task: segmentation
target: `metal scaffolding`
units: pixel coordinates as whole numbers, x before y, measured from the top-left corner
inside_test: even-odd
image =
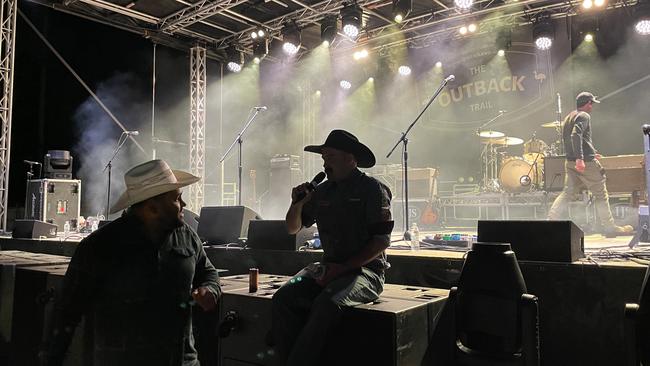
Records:
[[[191,106],[190,137],[190,173],[203,178],[196,184],[189,186],[189,199],[188,203],[189,209],[195,212],[199,212],[204,203],[205,155],[206,89],[206,47],[198,46],[191,48],[190,75],[190,94]]]
[[[12,109],[15,44],[15,28],[16,22],[17,0],[2,0],[2,5],[0,11],[0,81],[2,84],[2,94],[0,97],[0,121],[1,125],[0,138],[0,223],[2,232],[6,232],[8,211],[8,197],[11,141]]]

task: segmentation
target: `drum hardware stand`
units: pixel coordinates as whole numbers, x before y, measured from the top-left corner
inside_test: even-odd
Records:
[[[557,113],[556,117],[557,119],[558,125],[556,128],[556,132],[558,137],[559,145],[559,150],[557,154],[558,155],[564,155],[565,148],[564,145],[562,129],[562,122],[561,99],[560,93],[557,93],[557,109],[556,113]]]
[[[481,159],[483,167],[483,191],[488,191],[497,192],[501,189],[497,177],[498,173],[498,154],[494,145],[489,139],[488,142],[482,152],[482,159]],[[477,135],[479,135],[483,129],[505,114],[505,110],[499,110],[498,114],[494,117],[477,128]]]
[[[403,145],[403,155],[402,159],[403,171],[403,183],[404,195],[403,200],[404,204],[403,210],[404,208],[403,218],[404,240],[410,240],[409,225],[408,194],[408,149],[407,151],[408,140],[407,136],[409,132],[424,113],[447,84],[450,81],[454,80],[454,75],[450,75],[444,79],[429,101],[418,115],[409,126],[406,131],[402,133],[399,139],[387,155],[388,159],[401,142]]]

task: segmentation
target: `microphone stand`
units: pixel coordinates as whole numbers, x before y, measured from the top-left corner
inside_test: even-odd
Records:
[[[123,131],[118,140],[118,145],[114,151],[112,156],[104,168],[102,172],[108,170],[107,185],[108,186],[107,191],[107,202],[105,212],[105,217],[108,221],[110,206],[111,182],[112,162],[122,147],[128,139],[128,135],[125,139],[121,139],[127,134]]]
[[[34,165],[40,165],[40,163],[30,162],[26,162],[25,160],[25,163],[29,165],[29,169],[26,173],[26,188],[25,193],[26,197],[25,204],[24,219],[29,219],[28,212],[28,208],[33,207],[33,205],[27,205],[29,204],[31,200],[29,198],[29,184],[32,179],[34,175],[33,168]],[[31,217],[34,217],[34,210],[31,210]],[[39,175],[40,177],[40,172]]]
[[[238,205],[242,206],[241,205],[241,199],[242,169],[242,144],[243,142],[242,137],[245,132],[249,126],[259,113],[262,108],[255,107],[251,108],[256,111],[254,113],[251,117],[247,122],[243,128],[238,134],[227,150],[220,159],[219,163],[222,163],[225,159],[236,143],[239,145],[238,164]]]
[[[439,87],[419,114],[409,126],[405,132],[402,132],[400,137],[385,158],[389,158],[400,143],[403,143],[403,155],[402,159],[404,199],[404,212],[403,216],[404,230],[404,234],[403,238],[406,240],[410,240],[409,227],[408,192],[408,138],[407,136],[409,132],[439,94],[449,81],[454,80],[453,76],[449,76],[443,80]]]

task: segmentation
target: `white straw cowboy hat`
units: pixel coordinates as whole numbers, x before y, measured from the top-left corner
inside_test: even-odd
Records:
[[[111,214],[127,208],[132,205],[141,202],[145,200],[181,187],[187,186],[200,180],[200,178],[184,171],[176,170],[172,170],[166,162],[162,160],[152,160],[136,166],[127,171],[124,176],[126,187],[126,191],[122,194],[114,205],[109,209]]]

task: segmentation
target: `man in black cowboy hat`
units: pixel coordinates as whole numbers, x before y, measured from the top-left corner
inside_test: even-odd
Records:
[[[563,191],[555,200],[547,217],[552,220],[558,220],[566,217],[568,202],[574,199],[584,189],[590,190],[594,198],[596,211],[601,222],[601,230],[606,236],[627,235],[632,234],[633,228],[629,225],[621,226],[615,225],[609,205],[605,171],[598,160],[600,156],[594,147],[591,136],[590,114],[594,104],[601,103],[591,92],[580,92],[576,98],[576,110],[569,113],[563,121],[563,140],[566,152],[565,170],[566,174]]]
[[[323,250],[323,262],[310,265],[301,271],[276,292],[273,298],[273,337],[281,357],[287,361],[287,365],[312,365],[316,364],[341,315],[341,307],[358,305],[376,300],[383,290],[384,272],[389,266],[386,260],[385,250],[390,244],[390,236],[393,226],[390,210],[391,193],[388,188],[377,180],[362,173],[357,167],[368,168],[375,164],[375,158],[371,150],[350,133],[342,130],[333,130],[322,145],[304,147],[305,151],[321,154],[328,180],[311,191],[306,183],[292,189],[292,203],[286,215],[286,223],[290,233],[297,233],[303,226],[308,227],[316,222]]]

